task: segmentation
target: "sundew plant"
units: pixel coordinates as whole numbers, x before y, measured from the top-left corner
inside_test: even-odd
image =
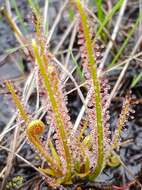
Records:
[[[116,128],[112,134],[110,131],[110,126],[109,121],[110,115],[109,108],[110,104],[109,99],[109,93],[110,89],[107,78],[98,68],[98,67],[101,62],[102,53],[100,44],[96,38],[94,28],[85,9],[84,4],[79,0],[72,0],[70,3],[77,15],[78,38],[79,52],[81,59],[81,66],[83,69],[87,93],[87,101],[84,101],[85,112],[78,126],[76,128],[71,120],[67,106],[68,103],[64,87],[64,82],[61,78],[62,68],[65,73],[66,69],[60,65],[59,65],[57,60],[48,47],[46,36],[44,33],[42,23],[42,19],[37,11],[33,9],[36,33],[34,37],[30,42],[30,46],[24,47],[24,51],[31,61],[37,83],[40,96],[39,97],[40,103],[44,108],[44,112],[47,116],[44,122],[40,119],[36,118],[35,119],[30,115],[24,102],[17,94],[13,86],[11,81],[5,81],[5,84],[8,89],[17,108],[19,120],[23,121],[23,125],[25,126],[25,136],[27,137],[27,141],[44,162],[42,166],[37,169],[39,173],[43,176],[47,184],[54,188],[73,184],[74,182],[93,181],[99,176],[107,165],[112,166],[117,166],[121,162],[115,153],[115,150],[119,150],[121,133],[128,120],[129,113],[134,111],[131,108],[132,100],[129,93],[125,98],[121,113],[120,113]],[[12,21],[7,13],[7,17],[20,43],[23,44],[28,41],[21,33],[13,21]],[[44,141],[40,138],[47,132],[49,128],[46,140]],[[75,82],[71,74],[69,72],[69,77]],[[77,90],[81,93],[79,87]]]

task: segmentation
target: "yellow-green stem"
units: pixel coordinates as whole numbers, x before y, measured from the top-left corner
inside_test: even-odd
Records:
[[[34,41],[33,39],[32,44],[34,51],[35,57],[39,66],[40,72],[42,77],[45,84],[46,89],[48,93],[52,107],[52,109],[55,115],[56,121],[56,125],[59,131],[63,146],[66,158],[67,166],[67,177],[70,177],[71,173],[71,157],[67,141],[67,137],[65,132],[64,125],[61,114],[58,110],[58,105],[54,96],[54,92],[53,92],[51,87],[50,84],[49,78],[46,72],[46,70],[44,64],[44,59],[42,59],[42,56],[40,56],[37,44],[35,40]]]
[[[75,0],[81,19],[83,29],[85,40],[85,44],[87,52],[87,54],[90,66],[90,71],[92,76],[94,89],[95,102],[96,112],[96,126],[94,127],[97,127],[98,145],[98,150],[97,161],[96,165],[95,170],[90,177],[90,180],[94,180],[101,172],[103,168],[104,158],[104,145],[103,128],[102,111],[101,102],[100,83],[97,74],[97,68],[96,68],[94,56],[92,42],[90,32],[88,27],[87,18],[85,11],[80,1],[81,0]]]

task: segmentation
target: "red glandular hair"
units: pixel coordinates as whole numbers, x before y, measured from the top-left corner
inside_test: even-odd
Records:
[[[73,128],[73,126],[70,120],[70,117],[68,113],[67,104],[65,93],[64,89],[63,89],[59,75],[58,69],[56,63],[50,59],[48,57],[48,64],[50,65],[46,65],[46,71],[49,78],[51,88],[53,93],[54,93],[54,97],[56,101],[58,109],[58,113],[59,112],[62,119],[63,124],[66,132],[68,147],[70,147],[70,152],[72,156],[72,164],[74,164],[74,161],[78,159],[76,158],[79,158],[79,153],[81,153],[79,149],[79,144],[78,146],[76,141],[75,143],[75,139],[71,134],[71,132]],[[64,151],[63,146],[62,140],[60,136],[60,132],[58,128],[58,123],[56,123],[56,118],[55,114],[56,114],[52,109],[52,107],[51,102],[49,98],[48,93],[45,89],[42,83],[42,80],[40,80],[42,93],[42,105],[47,108],[45,108],[47,111],[47,121],[49,125],[52,129],[54,134],[53,135],[52,137],[54,140],[58,154],[62,163],[63,169],[64,174],[66,171],[66,160]]]
[[[88,122],[88,126],[91,131],[92,141],[92,147],[93,151],[89,151],[89,156],[92,161],[92,167],[96,166],[95,165],[97,152],[97,138],[96,123],[96,119],[95,100],[95,94],[94,89],[93,82],[90,65],[88,59],[87,50],[86,50],[84,33],[83,30],[82,25],[80,20],[79,22],[79,28],[78,39],[79,37],[78,43],[80,46],[80,52],[82,63],[83,69],[87,84],[88,95],[89,99],[86,111],[86,115]],[[104,77],[99,77],[101,90],[101,102],[103,118],[104,139],[104,142],[108,142],[107,143],[104,143],[104,147],[105,151],[107,149],[107,145],[109,141],[110,143],[109,120],[109,114],[107,101],[109,94],[109,87],[107,79],[103,78]],[[96,42],[94,45],[94,50],[93,48],[94,56],[94,63],[98,66],[101,60],[102,52],[101,54],[101,49],[98,43]],[[92,37],[93,35],[90,28],[90,33]]]

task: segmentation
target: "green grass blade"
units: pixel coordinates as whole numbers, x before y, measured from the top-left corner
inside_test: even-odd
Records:
[[[102,24],[98,29],[96,34],[96,38],[98,38],[101,34],[103,30],[103,29],[105,26],[110,20],[113,15],[118,11],[122,4],[124,0],[118,0],[117,2],[108,14],[105,19],[102,23]]]
[[[129,32],[126,39],[125,40],[117,53],[111,63],[110,65],[109,63],[109,68],[111,68],[116,62],[122,54],[123,51],[127,45],[131,37],[134,33],[136,30],[139,23],[142,18],[142,14],[140,14],[137,19],[134,25],[130,31]]]
[[[28,32],[26,26],[24,22],[23,17],[21,13],[18,8],[16,0],[12,0],[12,3],[13,5],[18,18],[21,24],[24,34],[27,34]]]
[[[142,80],[142,72],[140,73],[136,76],[134,78],[131,85],[132,88],[135,87],[138,82]]]
[[[39,14],[39,12],[40,8],[37,0],[28,0],[28,2],[34,13]]]
[[[95,4],[96,3],[98,15],[98,19],[102,22],[104,17],[102,6],[103,3],[102,0],[94,0]]]
[[[83,72],[82,72],[80,67],[77,62],[71,50],[70,52],[73,63],[76,67],[76,69],[77,73],[82,81],[84,81],[84,76]]]
[[[75,14],[74,15],[74,10],[71,8],[70,7],[68,12],[69,16],[69,20],[72,21],[73,21]]]
[[[29,44],[25,44],[25,45],[22,46],[22,45],[12,48],[6,49],[5,54],[8,55],[12,54],[13,53],[22,49],[23,51],[24,49],[24,48],[29,46]]]

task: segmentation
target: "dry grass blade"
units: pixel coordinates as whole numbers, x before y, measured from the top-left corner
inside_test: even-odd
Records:
[[[122,5],[117,19],[113,32],[111,36],[111,40],[108,44],[105,52],[101,63],[99,67],[100,68],[100,72],[101,72],[103,68],[108,56],[110,51],[113,46],[115,40],[117,36],[117,34],[120,28],[123,17],[127,4],[128,0],[124,0],[123,4]]]
[[[126,64],[126,63],[136,59],[142,55],[142,52],[136,54],[132,56],[131,56],[127,59],[123,61],[119,64],[112,67],[113,68],[107,69],[107,70],[103,72],[103,76],[104,75],[108,73],[117,69],[123,69],[123,67],[122,66]]]
[[[15,156],[15,152],[17,148],[17,145],[18,147],[21,141],[18,141],[19,138],[19,127],[18,125],[15,129],[13,137],[13,141],[11,142],[10,149],[11,150],[8,155],[7,159],[7,163],[5,167],[6,167],[6,172],[5,172],[1,187],[1,190],[3,190],[5,186],[7,178],[9,175],[11,171],[11,169],[13,166],[13,161]],[[20,142],[18,143],[16,142]]]
[[[44,12],[43,17],[44,17],[43,24],[43,29],[46,37],[47,33],[47,30],[48,22],[47,18],[48,14],[48,9],[49,1],[47,0],[45,0]]]
[[[119,161],[124,168],[125,168],[127,172],[134,180],[139,186],[142,190],[142,185],[139,181],[139,180],[136,179],[136,178],[131,171],[122,160],[118,154],[114,151],[113,152],[113,153]]]
[[[120,84],[126,72],[128,67],[130,66],[128,65],[132,62],[129,60],[128,60],[121,72],[113,89],[108,100],[109,105],[112,99],[115,95],[116,94]],[[134,56],[134,55],[138,49],[141,43],[142,39],[142,34],[137,41],[136,44],[133,49],[130,55],[130,57]]]
[[[76,23],[73,30],[71,37],[70,42],[68,49],[68,52],[66,56],[65,63],[65,68],[68,68],[68,66],[70,58],[70,51],[72,50],[76,36],[77,32],[77,26],[78,28],[77,24],[78,23]],[[62,79],[64,80],[66,77],[65,73],[62,74]]]
[[[72,50],[76,36],[77,32],[77,26],[78,28],[77,24],[77,22],[74,27],[70,41],[69,48],[68,46],[68,51],[65,62],[65,67],[67,68],[69,62],[70,56],[70,50]]]
[[[52,27],[49,32],[47,39],[46,44],[50,44],[49,43],[51,39],[55,29],[57,26],[60,20],[62,14],[64,10],[68,3],[68,0],[66,0],[60,9],[58,14],[54,22]]]
[[[62,37],[60,41],[56,47],[55,48],[54,52],[52,52],[56,55],[64,42],[70,33],[76,22],[76,19],[74,19],[68,27]]]
[[[14,122],[18,114],[17,112],[16,114],[14,114],[8,123],[5,127],[3,131],[1,132],[0,137],[0,143],[2,141],[6,134],[14,128],[17,126],[15,126],[11,127],[11,126]]]
[[[30,164],[32,163],[27,160],[23,158],[23,157],[16,153],[13,154],[16,156],[28,165],[34,169],[41,174],[46,177],[44,173],[42,172],[36,167],[32,164]],[[11,152],[11,150],[5,147],[0,145],[0,148],[5,150],[9,152]],[[0,190],[2,190],[1,188]]]
[[[66,72],[66,73],[73,82],[75,86],[77,89],[79,95],[84,105],[86,105],[84,99],[84,97],[79,87],[79,86],[70,72],[66,69],[64,65],[62,65],[54,56],[53,60],[61,67],[64,72]]]

